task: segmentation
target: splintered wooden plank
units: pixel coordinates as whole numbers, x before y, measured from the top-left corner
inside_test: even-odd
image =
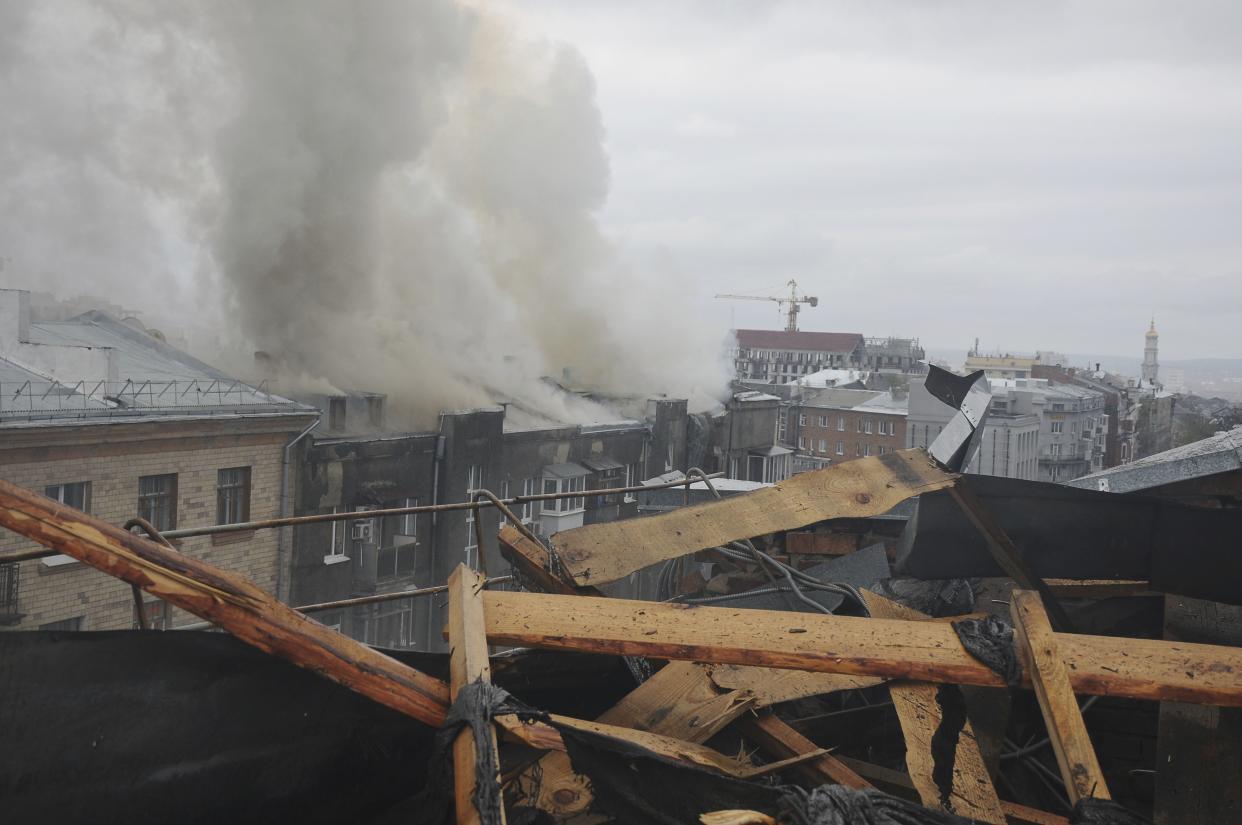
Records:
[[[884,682],[884,678],[835,673],[823,673],[727,664],[710,666],[710,679],[719,688],[729,690],[744,690],[753,695],[755,707],[765,707],[797,699],[846,690],[870,687]]]
[[[455,703],[461,690],[472,683],[480,681],[489,682],[491,677],[486,637],[483,626],[483,607],[480,595],[484,586],[484,577],[462,564],[451,573],[448,583],[448,637],[450,648],[450,682],[451,698]],[[472,729],[466,725],[453,742],[453,768],[456,814],[458,825],[477,825],[485,820],[505,822],[504,806],[496,800],[496,810],[489,812],[480,811],[476,797],[476,767],[479,757]],[[495,728],[488,733],[491,739],[491,771],[499,783],[499,764]]]
[[[883,513],[912,496],[953,486],[957,477],[940,469],[923,450],[915,449],[851,461],[824,469],[799,474],[770,488],[641,519],[629,519],[585,526],[553,535],[552,544],[566,570],[578,585],[599,585],[614,581],[652,564],[754,536],[800,528],[826,519],[871,517]]]
[[[144,590],[150,594],[209,621],[263,651],[313,671],[394,710],[436,727],[442,724],[447,709],[450,690],[446,684],[320,624],[284,604],[243,577],[217,568],[6,481],[0,481],[0,525]]]
[[[1014,591],[1010,607],[1019,649],[1032,682],[1060,769],[1070,803],[1075,804],[1083,798],[1111,799],[1101,768],[1090,741],[1070,679],[1067,665],[1050,622],[1037,593],[1030,591]]]
[[[527,537],[520,531],[511,525],[503,525],[498,532],[498,544],[501,554],[514,570],[530,582],[533,588],[548,593],[571,595],[603,595],[593,587],[578,588],[548,570],[549,552],[543,545]]]
[[[932,752],[932,739],[941,723],[943,716],[937,697],[939,686],[923,682],[890,682],[889,690],[906,743],[906,759],[907,771],[924,806],[944,810],[939,787],[934,778],[934,758]],[[996,825],[1006,825],[1005,815],[981,754],[971,723],[967,720],[959,735],[955,755],[950,801],[951,811],[957,815]],[[926,615],[863,589],[862,594],[872,617],[918,621],[930,620]]]
[[[818,749],[817,745],[774,714],[768,713],[760,716],[743,718],[739,724],[743,733],[766,751],[776,756],[787,757],[810,753]],[[830,754],[826,753],[799,766],[798,771],[815,784],[827,783],[838,784],[857,789],[867,788],[872,786],[841,761]]]
[[[703,666],[688,662],[670,662],[599,717],[598,722],[662,734],[690,742],[704,742],[740,715],[749,711],[754,703],[749,695],[741,691],[722,691],[715,688]],[[539,789],[534,805],[560,819],[586,812],[593,798],[587,780],[574,772],[566,753],[552,752],[542,757],[533,770],[538,778],[537,782],[529,775],[519,781]]]
[[[601,598],[490,591],[483,594],[488,638],[494,643],[715,663],[737,664],[974,685],[1003,686],[1003,679],[965,651],[949,624],[630,601]],[[1057,642],[1070,668],[1070,680],[1076,692],[1142,699],[1166,699],[1232,706],[1242,706],[1242,650],[1216,646],[1056,633]]]

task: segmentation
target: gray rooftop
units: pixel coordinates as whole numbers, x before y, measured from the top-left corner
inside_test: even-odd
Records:
[[[1065,482],[1070,486],[1120,493],[1143,490],[1176,482],[1234,471],[1242,469],[1242,427],[1236,427],[1229,431],[1221,432],[1202,440],[1096,473]]]
[[[30,322],[28,337],[6,358],[0,358],[0,422],[7,424],[45,420],[144,418],[151,415],[201,416],[206,415],[312,415],[316,410],[269,392],[263,384],[253,386],[233,378],[166,343],[103,312],[91,311],[66,321]],[[107,354],[108,374],[68,374],[76,365],[105,362],[53,357],[62,350],[67,356],[92,351]],[[23,364],[24,356],[31,356],[40,366]]]

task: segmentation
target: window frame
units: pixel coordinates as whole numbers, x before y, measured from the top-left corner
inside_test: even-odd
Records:
[[[252,466],[218,468],[217,476],[216,496],[217,500],[216,525],[240,524],[250,520],[252,489]],[[225,484],[225,473],[238,473],[239,481]],[[227,511],[234,507],[237,511],[230,519]]]
[[[138,516],[148,521],[160,532],[176,529],[178,518],[178,497],[179,479],[177,473],[164,473],[138,477]],[[161,491],[144,493],[142,489],[144,481],[155,481],[158,480],[169,480],[169,488]],[[160,500],[167,501],[167,520],[156,517],[156,510],[151,509],[151,502],[157,502],[156,508]]]
[[[66,506],[79,510],[84,513],[91,514],[91,481],[70,482],[45,486],[44,495]],[[80,563],[76,558],[62,553],[40,559],[41,564],[46,567],[56,567]],[[65,491],[70,488],[77,488],[81,490],[83,506],[79,507],[73,503],[66,501]]]

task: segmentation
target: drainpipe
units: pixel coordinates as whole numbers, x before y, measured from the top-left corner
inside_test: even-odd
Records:
[[[284,446],[281,476],[280,509],[279,514],[281,518],[287,517],[289,513],[290,460],[292,448],[315,428],[320,422],[322,413],[317,413],[314,421]],[[282,591],[284,584],[284,570],[289,531],[290,527],[282,527],[278,536],[277,559],[277,572],[275,594],[278,601],[283,600]]]

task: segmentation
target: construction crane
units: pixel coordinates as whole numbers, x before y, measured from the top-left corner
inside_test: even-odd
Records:
[[[814,307],[818,305],[818,298],[811,296],[799,296],[796,281],[792,279],[786,284],[790,289],[789,297],[754,296],[731,294],[717,294],[714,298],[723,299],[773,301],[780,305],[788,304],[788,309],[783,311],[787,315],[786,332],[797,332],[797,316],[801,308],[800,304],[804,303]]]

